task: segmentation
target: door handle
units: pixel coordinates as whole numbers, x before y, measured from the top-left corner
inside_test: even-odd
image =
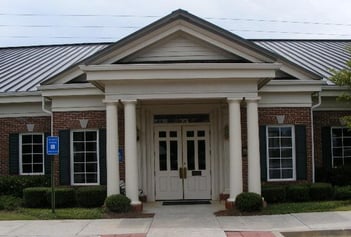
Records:
[[[179,178],[182,179],[186,179],[187,177],[187,168],[183,167],[179,168]]]

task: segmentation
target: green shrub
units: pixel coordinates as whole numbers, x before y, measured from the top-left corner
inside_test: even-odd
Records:
[[[55,207],[72,207],[76,205],[75,191],[73,188],[69,187],[57,187],[59,188],[55,188]],[[47,199],[47,203],[51,206],[51,189],[48,189],[46,195]]]
[[[235,207],[241,211],[244,212],[250,212],[257,211],[261,210],[263,205],[262,201],[262,197],[259,194],[250,192],[243,192],[236,197],[235,203]]]
[[[288,186],[287,191],[287,198],[291,201],[298,202],[302,202],[310,200],[309,190],[309,186],[305,184],[296,184]]]
[[[27,188],[23,190],[23,197],[24,205],[27,207],[47,207],[48,205],[47,198],[47,193],[49,190],[49,188],[47,187],[34,187],[32,188]]]
[[[3,195],[5,196],[0,196],[0,210],[6,210],[10,211],[18,209],[22,204],[22,199],[17,197],[8,195]]]
[[[265,201],[269,203],[276,203],[285,202],[286,200],[286,187],[282,185],[266,185],[262,187],[262,195]]]
[[[338,187],[339,186],[335,187],[334,199],[335,198],[337,200],[344,200],[351,199],[351,186],[344,186]]]
[[[312,200],[328,200],[332,199],[333,195],[333,188],[331,184],[327,183],[315,183],[310,185],[310,196]]]
[[[1,176],[0,179],[0,195],[11,195],[22,198],[23,196],[23,189],[30,187],[46,187],[50,186],[50,178],[49,176],[39,175],[36,175],[32,176]]]
[[[131,208],[131,200],[127,197],[123,195],[119,194],[117,195],[112,195],[106,198],[105,204],[109,211],[120,213],[124,212],[128,212]]]
[[[90,187],[81,187],[77,188],[76,193],[76,197],[78,205],[84,207],[99,207],[103,205],[106,198],[107,193],[106,188],[105,186],[92,186]]]

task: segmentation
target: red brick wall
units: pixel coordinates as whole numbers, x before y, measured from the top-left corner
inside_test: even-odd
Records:
[[[306,139],[307,145],[306,143],[307,155],[307,179],[310,183],[312,180],[312,151],[311,128],[311,111],[309,107],[298,108],[290,107],[284,108],[286,107],[279,107],[275,108],[259,108],[259,125],[273,125],[278,124],[277,122],[276,115],[285,115],[284,124],[299,125],[306,125]]]
[[[315,166],[317,167],[321,167],[323,166],[322,145],[322,136],[321,132],[323,127],[340,126],[339,118],[345,116],[351,116],[351,111],[316,111],[313,113],[314,125],[314,133],[315,155]]]
[[[28,133],[27,129],[26,124],[35,124],[33,132],[50,133],[50,117],[43,116],[41,117],[31,117],[9,118],[0,118],[0,175],[8,175],[9,173],[9,134],[14,133]]]

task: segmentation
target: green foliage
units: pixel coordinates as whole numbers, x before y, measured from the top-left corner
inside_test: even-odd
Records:
[[[310,185],[310,194],[311,200],[329,200],[333,198],[333,188],[331,184],[329,183],[315,183]]]
[[[10,211],[18,209],[22,204],[22,199],[17,197],[8,195],[3,195],[5,196],[0,196],[0,210],[5,210]]]
[[[293,185],[289,185],[287,189],[287,196],[288,200],[296,202],[302,202],[310,200],[309,190],[309,186],[305,184],[295,184]]]
[[[250,212],[259,211],[261,210],[263,205],[262,198],[259,194],[250,192],[243,192],[236,197],[235,202],[235,207],[239,210],[243,212]]]
[[[105,186],[92,186],[90,187],[81,187],[77,188],[76,193],[76,197],[78,205],[82,207],[99,207],[103,205],[106,198],[107,193],[106,188]]]
[[[75,191],[73,188],[69,187],[57,187],[59,188],[55,188],[55,207],[61,208],[62,207],[72,207],[76,205]],[[47,202],[51,207],[51,189],[48,189],[46,193]]]
[[[286,187],[283,185],[266,185],[262,186],[262,195],[265,201],[269,203],[276,203],[285,202],[286,200]]]
[[[1,176],[0,179],[0,195],[12,195],[18,197],[22,197],[23,195],[23,189],[30,187],[45,187],[50,186],[50,177],[48,176],[40,175],[36,175],[34,176]]]
[[[107,197],[105,203],[106,206],[110,211],[119,213],[128,212],[131,208],[131,200],[127,197],[123,195],[119,194],[117,195],[112,195]]]
[[[351,199],[351,186],[343,186],[341,187],[335,187],[334,199],[339,200],[346,200]]]
[[[49,190],[49,188],[47,187],[33,187],[31,188],[25,188],[23,191],[23,197],[24,205],[27,207],[34,207],[32,208],[44,207],[48,206],[47,197],[47,193]]]

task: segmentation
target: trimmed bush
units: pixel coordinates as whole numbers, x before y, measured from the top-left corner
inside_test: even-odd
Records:
[[[112,195],[106,198],[105,204],[109,211],[120,213],[127,212],[131,209],[131,200],[127,197],[123,195],[119,194],[117,195]]]
[[[287,196],[288,200],[296,202],[302,202],[310,200],[309,190],[309,186],[305,184],[294,184],[296,185],[292,185],[288,186],[287,191]]]
[[[69,187],[57,187],[59,188],[55,188],[55,207],[71,207],[76,205],[75,191],[73,188]],[[47,203],[51,206],[51,188],[46,192]]]
[[[8,195],[3,195],[5,196],[0,196],[0,210],[5,210],[12,211],[18,209],[22,204],[22,199],[17,197]]]
[[[261,210],[263,205],[262,201],[262,197],[259,194],[250,192],[243,192],[236,197],[235,203],[235,207],[241,211],[244,212],[250,212],[257,211]]]
[[[286,200],[286,187],[282,185],[268,185],[262,187],[262,195],[265,201],[269,203],[276,203],[285,202]]]
[[[106,188],[105,186],[93,186],[89,187],[79,187],[76,191],[76,197],[78,205],[84,207],[99,207],[103,205],[106,198],[107,193]]]
[[[31,188],[27,188],[23,190],[23,197],[24,205],[27,207],[31,207],[35,208],[42,207],[46,207],[48,206],[47,197],[47,193],[49,190],[49,188],[47,187],[35,187]]]
[[[351,186],[344,186],[340,187],[335,187],[334,199],[335,198],[337,200],[344,200],[351,199]]]
[[[327,183],[315,183],[310,185],[310,196],[312,200],[329,200],[333,198],[333,188],[331,184]]]
[[[11,195],[22,198],[23,196],[23,191],[25,188],[34,187],[46,187],[50,186],[50,178],[49,176],[39,175],[35,175],[33,176],[1,176],[0,179],[0,195]]]

